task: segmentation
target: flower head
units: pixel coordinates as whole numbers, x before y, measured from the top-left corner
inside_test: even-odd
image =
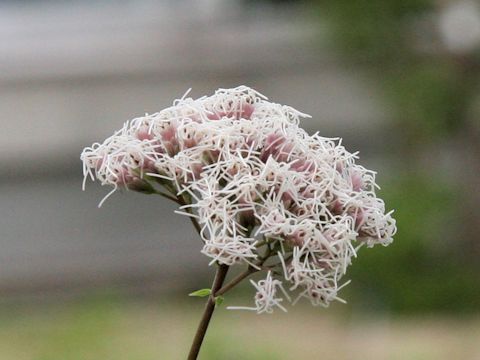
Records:
[[[173,106],[154,114],[138,118],[124,124],[123,128],[101,144],[97,143],[83,151],[84,175],[116,189],[122,188],[149,193],[157,192],[161,186],[180,200],[182,213],[194,217],[200,225],[204,246],[201,251],[215,262],[228,265],[246,263],[253,267],[274,270],[276,279],[270,272],[264,282],[253,283],[257,291],[255,308],[260,312],[270,312],[274,305],[280,304],[275,297],[275,289],[283,283],[300,298],[307,298],[315,305],[327,305],[337,297],[340,281],[361,246],[388,245],[396,231],[395,221],[376,194],[375,172],[356,164],[357,154],[348,152],[338,139],[321,137],[318,133],[310,135],[298,126],[300,118],[308,116],[288,106],[273,103],[251,88],[242,86],[232,89],[219,89],[212,96],[195,99],[185,97],[174,101]]]
[[[255,307],[229,307],[229,309],[236,310],[253,310],[260,314],[263,313],[273,313],[275,306],[286,312],[286,308],[282,304],[283,298],[279,297],[278,290],[279,288],[288,301],[290,301],[290,297],[284,289],[281,281],[273,278],[270,271],[269,271],[266,278],[261,280],[257,282],[250,280],[251,284],[255,287],[256,291],[255,298]]]

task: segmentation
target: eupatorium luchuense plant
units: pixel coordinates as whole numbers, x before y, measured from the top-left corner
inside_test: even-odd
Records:
[[[300,118],[309,116],[287,106],[274,103],[251,88],[242,86],[232,89],[219,89],[213,95],[194,99],[184,96],[162,111],[131,120],[105,141],[84,149],[82,155],[85,180],[89,177],[113,188],[100,204],[117,189],[128,189],[148,194],[158,194],[179,204],[178,213],[189,216],[203,243],[202,253],[210,258],[217,271],[212,287],[194,292],[191,296],[208,296],[205,312],[194,340],[189,359],[196,359],[215,305],[221,302],[225,293],[254,273],[265,272],[265,278],[257,282],[251,281],[255,289],[254,304],[250,307],[229,307],[233,309],[255,310],[259,313],[271,313],[276,307],[286,312],[286,304],[305,298],[315,305],[327,306],[333,300],[341,300],[338,296],[342,278],[361,246],[389,245],[396,230],[395,221],[381,199],[376,196],[375,172],[356,164],[357,154],[348,152],[341,144],[341,139],[321,137],[318,133],[311,135],[298,126]],[[245,270],[225,284],[226,273],[233,265],[244,266]]]

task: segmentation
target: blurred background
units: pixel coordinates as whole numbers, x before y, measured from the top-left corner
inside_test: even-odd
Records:
[[[91,183],[81,192],[82,175],[79,157],[82,148],[107,137],[128,119],[164,108],[191,87],[193,98],[211,93],[218,88],[246,84],[267,95],[272,101],[287,104],[314,116],[301,124],[309,131],[343,138],[347,149],[360,152],[361,164],[379,171],[378,181],[388,209],[395,209],[399,232],[389,248],[363,249],[346,277],[353,282],[341,292],[348,304],[334,304],[328,310],[303,304],[286,313],[267,316],[221,310],[216,312],[201,355],[203,359],[451,359],[480,360],[480,72],[480,4],[475,0],[263,1],[243,0],[111,1],[0,0],[0,359],[30,360],[149,359],[184,359],[199,318],[204,301],[186,297],[187,292],[210,286],[212,274],[207,258],[199,254],[201,245],[186,219],[173,214],[174,205],[135,193],[115,193],[100,210],[96,205],[109,190]],[[248,286],[228,294],[226,305],[249,305],[252,294]]]

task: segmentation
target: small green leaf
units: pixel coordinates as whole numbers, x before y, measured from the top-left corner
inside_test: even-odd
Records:
[[[196,297],[205,297],[210,295],[211,293],[211,289],[205,288],[206,289],[201,289],[193,292],[189,294],[189,296]]]
[[[220,306],[224,301],[224,297],[223,296],[219,296],[215,298],[215,304],[216,306]]]

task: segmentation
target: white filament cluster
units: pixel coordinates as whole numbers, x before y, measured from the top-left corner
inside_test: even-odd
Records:
[[[150,193],[160,186],[175,194],[185,205],[181,207],[182,213],[194,217],[200,225],[204,246],[202,252],[216,262],[228,265],[247,263],[252,267],[273,270],[277,279],[272,280],[270,272],[263,284],[257,283],[257,296],[268,283],[274,290],[280,281],[288,283],[289,290],[297,292],[297,298],[306,297],[314,304],[328,305],[332,300],[337,299],[338,283],[361,245],[389,244],[396,230],[395,221],[385,210],[384,202],[375,195],[375,173],[355,163],[357,156],[347,151],[341,144],[341,140],[322,137],[318,134],[310,135],[298,126],[299,118],[308,116],[290,107],[270,102],[262,95],[248,87],[242,86],[232,89],[219,89],[212,96],[195,99],[184,97],[174,102],[173,106],[157,113],[132,120],[104,142],[85,149],[82,155],[85,177],[97,178],[105,185]],[[256,307],[259,312],[270,312],[271,306],[256,300]]]
[[[282,304],[283,298],[277,296],[278,289],[280,289],[286,299],[290,301],[290,297],[283,287],[282,281],[273,278],[270,271],[269,271],[266,278],[257,282],[249,280],[256,290],[255,299],[255,307],[239,307],[231,306],[227,309],[236,310],[255,310],[258,314],[265,313],[272,313],[276,306],[285,312],[287,312],[286,308]]]

